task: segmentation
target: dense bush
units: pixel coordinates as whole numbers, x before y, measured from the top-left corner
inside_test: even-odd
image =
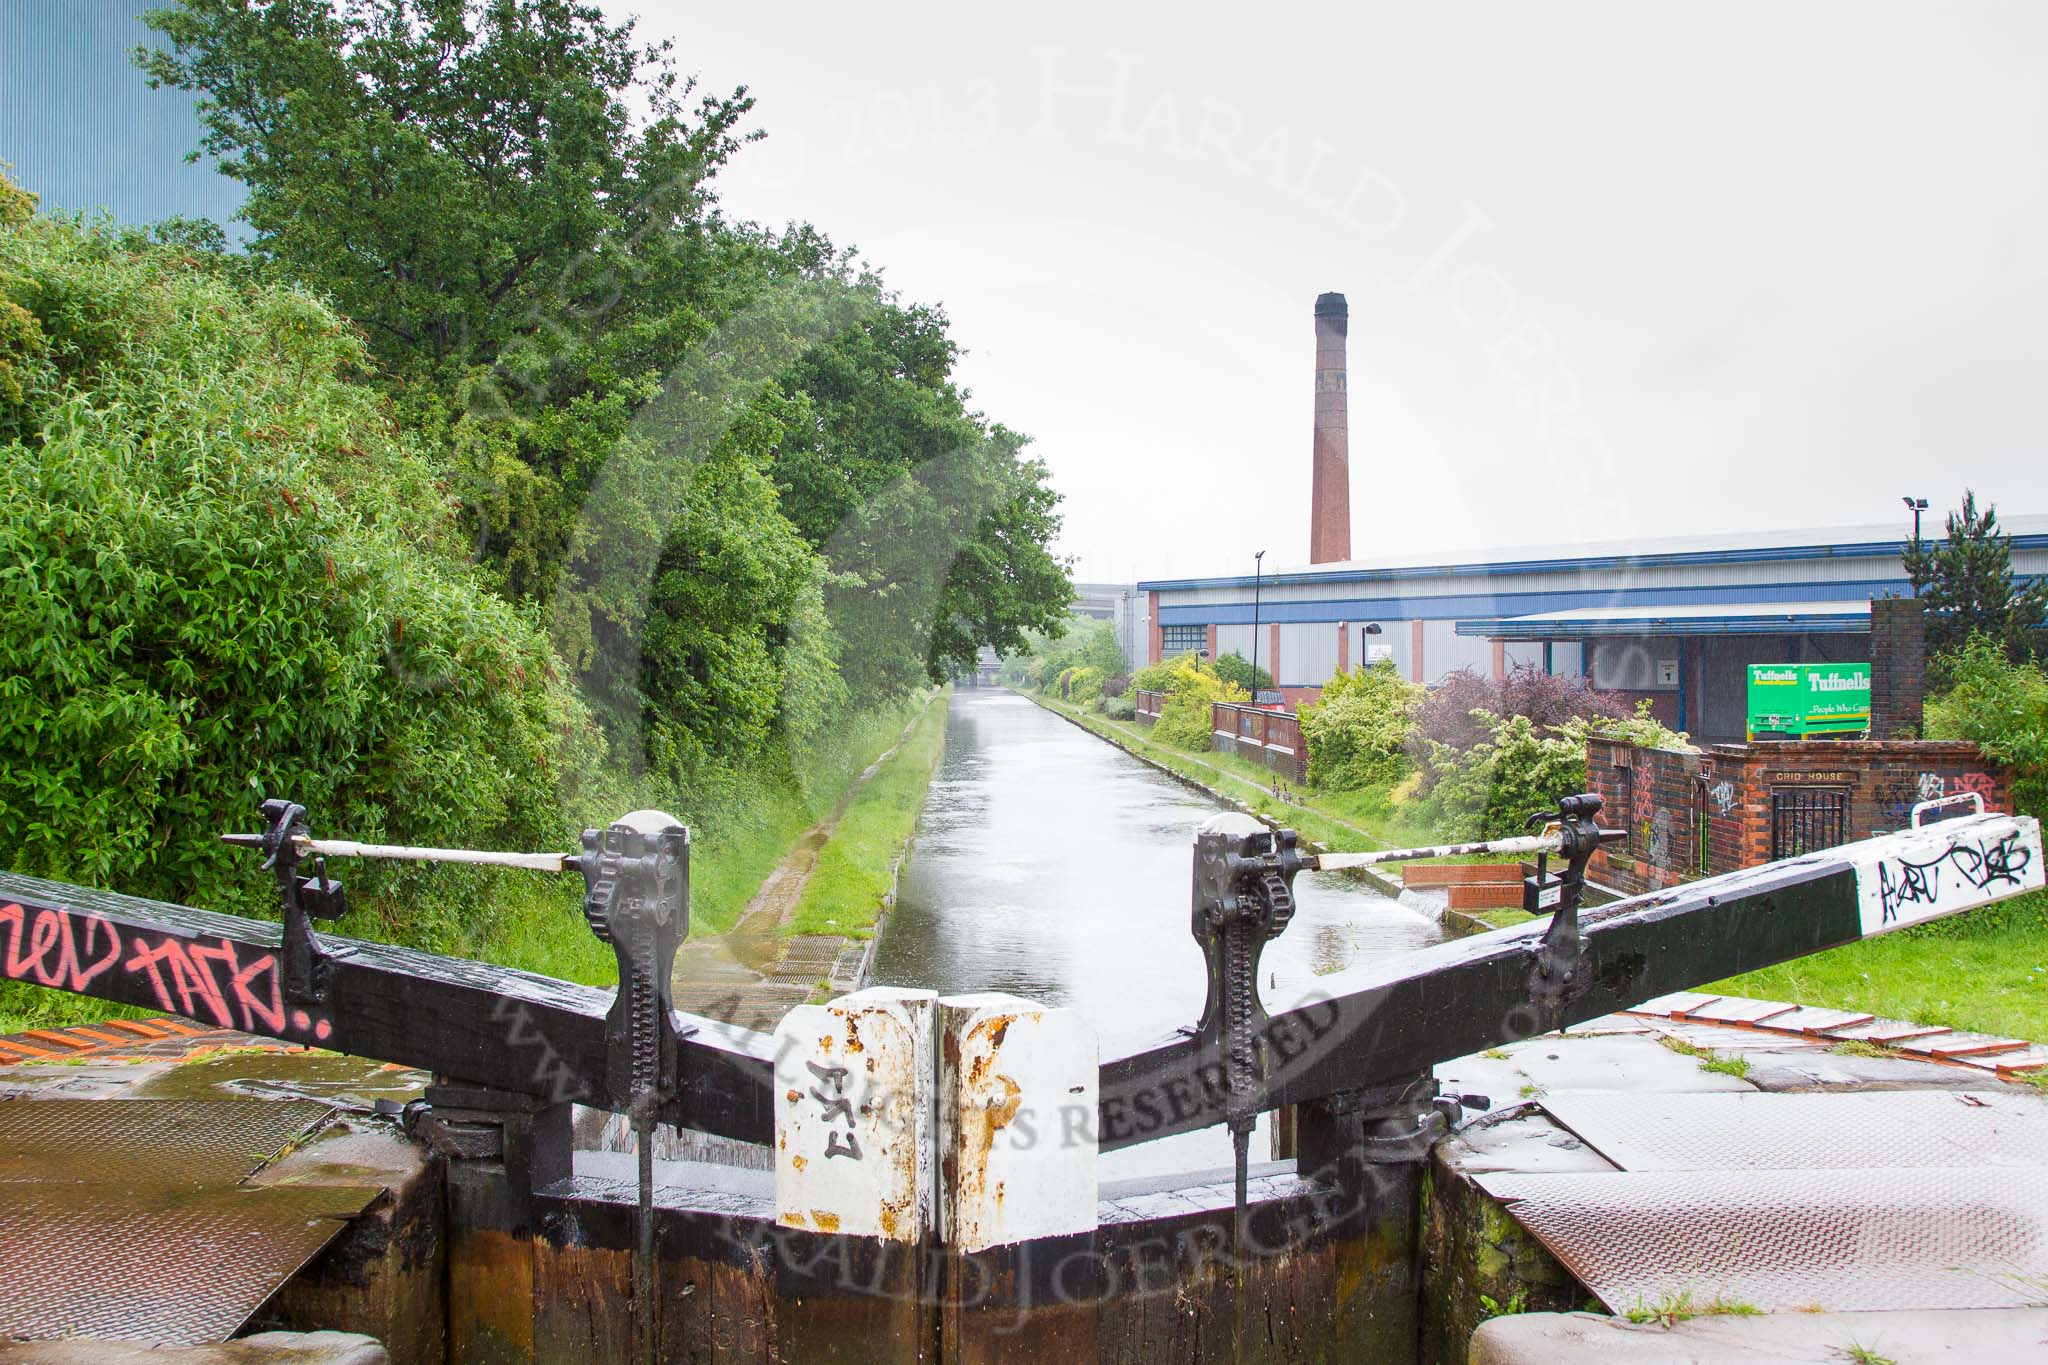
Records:
[[[1119,673],[1105,679],[1102,690],[1105,698],[1123,698],[1130,689],[1131,679],[1127,673]]]
[[[1585,677],[1549,674],[1532,665],[1519,665],[1497,681],[1466,668],[1453,672],[1431,689],[1416,711],[1415,728],[1418,761],[1427,756],[1432,743],[1465,750],[1489,737],[1491,722],[1482,722],[1474,713],[1483,711],[1495,718],[1520,715],[1529,719],[1540,734],[1575,718],[1627,719],[1630,709],[1619,700],[1592,690]]]
[[[303,801],[324,831],[414,844],[559,847],[566,827],[562,804],[593,755],[591,732],[536,620],[486,590],[461,562],[451,503],[433,470],[363,380],[372,365],[360,335],[311,298],[285,288],[255,288],[179,250],[43,219],[0,225],[0,291],[42,340],[6,357],[19,383],[1,395],[0,562],[0,832],[12,869],[162,898],[252,909],[269,900],[247,857],[216,842],[221,830],[251,827],[257,793]],[[395,929],[416,940],[427,918],[457,914],[447,898],[481,885],[476,877],[376,866],[351,877],[366,909],[402,886],[411,917]]]
[[[1132,676],[1131,683],[1135,690],[1162,692],[1170,690],[1179,674],[1186,669],[1199,669],[1205,666],[1195,653],[1189,652],[1166,658],[1138,669]]]
[[[1397,780],[1408,766],[1406,750],[1411,714],[1425,690],[1420,685],[1403,680],[1392,662],[1384,661],[1352,671],[1337,673],[1324,688],[1319,702],[1300,708],[1301,725],[1309,756],[1307,779],[1310,786],[1336,790],[1353,790]]]
[[[1102,694],[1103,677],[1099,669],[1088,666],[1078,666],[1066,669],[1058,676],[1057,687],[1062,699],[1078,705],[1085,705],[1099,699]]]
[[[2004,641],[1979,634],[1940,658],[1941,672],[1951,681],[1947,691],[1926,704],[1925,729],[1928,738],[1972,741],[2010,770],[2015,808],[2029,814],[2048,817],[2048,676],[2038,664],[2013,662]]]
[[[1100,705],[1101,713],[1113,720],[1128,721],[1135,717],[1135,703],[1129,696],[1106,696]]]
[[[1071,670],[1085,667],[1094,669],[1098,680],[1124,675],[1128,669],[1114,626],[1108,621],[1068,618],[1056,635],[1031,634],[1026,638],[1030,653],[1023,663],[1023,675],[1035,688],[1056,690],[1062,676]]]
[[[1219,678],[1251,693],[1264,689],[1271,689],[1275,686],[1272,676],[1265,668],[1257,668],[1241,654],[1233,651],[1221,655],[1215,662],[1214,669]]]
[[[1652,718],[1648,701],[1629,717],[1568,718],[1544,734],[1528,716],[1500,716],[1482,710],[1477,716],[1484,733],[1479,741],[1463,749],[1432,743],[1424,770],[1428,779],[1418,805],[1434,828],[1458,837],[1503,838],[1524,831],[1529,815],[1555,810],[1559,798],[1586,789],[1587,738],[1592,735],[1610,736],[1650,747],[1690,749],[1688,736],[1667,729]]]
[[[1212,747],[1213,725],[1211,704],[1218,701],[1243,702],[1250,700],[1250,695],[1242,689],[1219,678],[1212,667],[1200,664],[1190,656],[1184,656],[1163,689],[1169,695],[1153,728],[1155,738],[1188,750],[1205,751]]]

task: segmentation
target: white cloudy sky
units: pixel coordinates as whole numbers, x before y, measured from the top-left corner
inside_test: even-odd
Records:
[[[2048,356],[2048,7],[2033,4],[1629,3],[1176,7],[786,4],[697,6],[606,0],[676,42],[681,64],[714,88],[750,84],[768,140],[746,150],[723,180],[730,211],[770,222],[805,216],[871,256],[907,297],[944,303],[967,350],[964,374],[985,411],[1034,435],[1066,500],[1064,546],[1085,579],[1244,570],[1256,548],[1283,565],[1306,559],[1313,296],[1338,289],[1351,299],[1351,447],[1355,555],[1893,519],[1908,491],[1948,506],[1968,483],[2012,513],[2048,510],[2042,367]]]

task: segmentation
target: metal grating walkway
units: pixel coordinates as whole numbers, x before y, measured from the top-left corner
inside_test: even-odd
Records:
[[[1621,1169],[1601,1173],[1476,1175],[1477,1182],[1616,1313],[1688,1296],[1696,1303],[1739,1302],[1766,1311],[2032,1307],[2048,1304],[2048,1101],[2014,1094],[1899,1091],[1844,1094],[1707,1093],[1657,1096],[1654,1105],[1624,1092],[1555,1092],[1539,1101],[1552,1118]]]
[[[0,1318],[11,1336],[33,1338],[78,1335],[169,1344],[216,1342],[231,1335],[291,1276],[379,1194],[379,1189],[309,1185],[255,1186],[245,1180],[291,1144],[317,1130],[333,1111],[318,1102],[231,1099],[97,1100],[32,1099],[0,1104]]]

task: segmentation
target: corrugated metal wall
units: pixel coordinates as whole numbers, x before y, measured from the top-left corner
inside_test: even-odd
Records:
[[[44,210],[109,210],[118,222],[140,225],[175,215],[210,218],[225,226],[242,201],[242,186],[214,172],[209,159],[190,165],[183,158],[198,146],[202,132],[191,96],[181,90],[151,90],[129,56],[134,48],[155,40],[137,16],[161,0],[0,0],[0,158],[14,163],[13,179],[40,196]]]
[[[1282,625],[1281,630],[1280,670],[1275,682],[1287,686],[1321,686],[1336,672],[1338,649],[1338,632],[1335,624]]]

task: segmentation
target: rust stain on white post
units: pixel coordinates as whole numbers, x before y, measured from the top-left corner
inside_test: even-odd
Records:
[[[791,1010],[775,1028],[775,1168],[778,1224],[788,1227],[909,1242],[920,1241],[931,1227],[933,1029],[935,992],[879,987]]]
[[[1074,1010],[1049,1008],[1009,994],[985,993],[946,997],[938,1003],[941,1058],[939,1089],[940,1223],[943,1240],[955,1251],[971,1251],[1042,1237],[1089,1231],[1096,1227],[1097,1167],[1098,1042],[1093,1030]]]

